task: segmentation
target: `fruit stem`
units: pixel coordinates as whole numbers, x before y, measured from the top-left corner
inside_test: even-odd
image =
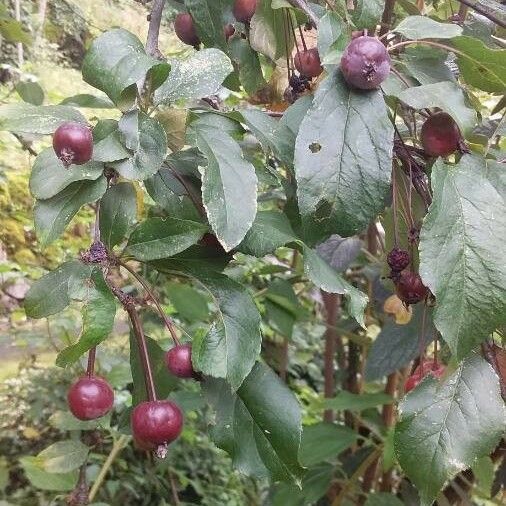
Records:
[[[307,51],[307,48],[304,36],[300,25],[298,25],[298,28],[301,40],[304,50],[305,51]]]
[[[95,365],[96,349],[96,345],[89,350],[88,357],[87,368],[86,373],[88,377],[92,377],[94,374]]]
[[[392,200],[393,218],[394,240],[394,247],[398,249],[399,239],[398,228],[397,195],[397,189],[395,169],[395,162],[392,165]]]
[[[289,46],[290,33],[288,25],[288,19],[289,13],[288,9],[283,9],[283,28],[285,37],[284,38],[285,43],[286,59],[287,66],[288,80],[289,80],[294,71],[291,69],[290,60],[290,44]]]
[[[132,304],[128,304],[124,306],[128,314],[132,324],[133,331],[137,341],[144,375],[147,396],[150,401],[154,401],[157,400],[153,376],[145,337],[141,322],[135,306]]]
[[[123,262],[119,261],[119,265],[126,269],[139,283],[144,289],[148,295],[155,305],[157,310],[164,322],[175,344],[178,345],[180,344],[173,322],[167,316],[163,310],[158,300],[154,295],[152,290],[148,283],[127,264]]]
[[[290,10],[288,13],[288,19],[291,31],[293,36],[297,54],[299,54],[300,53],[299,46],[296,35],[293,21]]]

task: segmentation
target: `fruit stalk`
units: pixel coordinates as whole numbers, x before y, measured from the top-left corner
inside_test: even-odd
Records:
[[[96,350],[96,345],[89,350],[88,357],[87,368],[86,373],[89,378],[91,378],[94,374]]]

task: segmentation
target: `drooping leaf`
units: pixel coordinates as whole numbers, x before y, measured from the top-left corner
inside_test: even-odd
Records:
[[[195,368],[206,375],[218,378],[225,378],[234,390],[240,387],[244,379],[249,374],[259,355],[261,345],[260,316],[251,296],[242,285],[222,274],[215,272],[206,272],[202,270],[191,273],[191,277],[197,280],[200,285],[205,288],[214,300],[217,308],[217,314],[207,334],[194,338],[192,352],[192,360]]]
[[[76,294],[75,287],[85,285],[90,276],[94,266],[86,265],[78,261],[68,261],[33,283],[25,298],[24,305],[25,311],[28,317],[33,318],[43,318],[58,313],[67,307]]]
[[[395,449],[400,465],[419,491],[422,506],[430,506],[445,483],[458,473],[471,466],[475,459],[489,454],[495,447],[503,435],[506,424],[506,409],[500,394],[498,379],[490,365],[476,354],[465,360],[455,372],[442,384],[429,375],[409,394],[405,397],[399,408],[401,417],[395,431]]]
[[[99,216],[101,240],[109,249],[118,244],[125,238],[128,231],[135,221],[137,214],[137,197],[135,189],[133,185],[125,182],[117,184],[109,188],[101,199]]]
[[[118,122],[109,123],[109,121],[106,126],[99,122],[93,131],[94,138],[95,142],[93,150],[93,160],[104,162],[113,162],[130,158],[131,154],[126,148],[122,141],[121,134],[118,128]]]
[[[38,106],[42,105],[44,98],[44,92],[42,88],[38,82],[32,81],[20,81],[15,87],[17,92],[23,101],[33,105]]]
[[[62,123],[69,122],[76,122],[85,124],[86,121],[79,111],[68,106],[37,106],[25,103],[15,103],[11,104],[0,105],[0,130],[6,130],[16,132],[38,134],[52,134]]]
[[[75,107],[89,108],[100,109],[105,109],[114,108],[114,104],[110,100],[105,97],[98,96],[84,93],[85,94],[79,94],[63,99],[60,103],[60,105],[69,105]]]
[[[69,440],[65,441],[59,441],[46,448],[37,455],[37,459],[41,459],[42,466],[47,473],[67,473],[79,468],[87,459],[89,448],[78,440]]]
[[[244,39],[240,38],[233,38],[230,42],[231,55],[238,68],[239,80],[247,94],[251,95],[255,93],[261,88],[267,84],[263,76],[261,67],[258,55]]]
[[[168,74],[170,66],[166,63],[147,55],[141,42],[135,35],[123,29],[118,28],[105,32],[94,40],[84,59],[82,68],[83,78],[89,84],[106,93],[113,102],[122,110],[126,110],[133,104],[137,91],[137,82],[146,78],[150,71],[160,76],[160,81],[164,80]]]
[[[161,259],[171,257],[183,251],[196,243],[209,228],[204,224],[187,220],[182,220],[175,218],[149,218],[138,225],[132,233],[129,239],[125,254],[142,261],[147,261]]]
[[[324,404],[325,409],[332,409],[338,411],[361,411],[378,406],[393,403],[393,398],[387,394],[381,393],[371,393],[353,394],[343,389],[336,397],[332,398],[324,399],[323,406]]]
[[[45,471],[37,457],[21,457],[20,463],[26,476],[32,485],[38,489],[56,491],[69,491],[74,488],[78,478],[78,471],[76,470],[68,473],[58,474]]]
[[[209,96],[216,93],[225,79],[233,70],[231,62],[227,55],[217,48],[208,48],[192,54],[184,60],[171,60],[171,71],[168,78],[155,93],[155,104],[172,103],[180,100],[189,101]]]
[[[94,201],[102,197],[106,190],[107,184],[105,177],[102,176],[95,180],[86,180],[73,182],[63,190],[51,198],[44,200],[38,200],[35,205],[34,212],[35,230],[42,247],[49,245],[61,235],[68,224],[83,205]]]
[[[398,324],[392,319],[388,319],[380,332],[373,342],[368,354],[365,371],[367,381],[377,380],[407,365],[420,354],[420,349],[425,349],[434,338],[435,331],[432,319],[432,311],[427,310],[426,318],[424,326],[425,331],[423,337],[421,331],[423,316],[423,308],[416,307],[408,324]],[[423,345],[419,342],[423,338]]]
[[[301,309],[296,295],[291,284],[287,280],[281,279],[274,279],[269,285],[265,297],[264,303],[268,320],[274,328],[284,336],[291,339],[294,324],[299,314]]]
[[[302,244],[304,260],[304,271],[311,281],[319,288],[327,292],[341,294],[346,297],[348,304],[347,308],[350,315],[357,320],[360,325],[364,326],[364,313],[368,299],[365,294],[350,284],[336,271],[319,256],[317,252]]]
[[[356,259],[360,252],[363,244],[361,240],[357,237],[342,238],[340,235],[334,234],[325,241],[317,246],[316,251],[327,263],[337,271],[342,272],[346,270],[352,262]]]
[[[350,428],[329,423],[319,423],[317,424],[308,426],[303,429],[300,453],[300,457],[301,463],[305,466],[311,466],[320,463],[329,459],[334,459],[343,451],[355,443],[359,435]]]
[[[448,59],[448,54],[446,51],[420,45],[416,47],[407,47],[405,52],[399,57],[406,68],[410,75],[414,77],[421,85],[432,84],[444,81],[454,81],[455,79],[449,67],[446,63]]]
[[[239,244],[251,226],[255,217],[257,209],[257,179],[253,165],[244,159],[241,149],[235,140],[225,132],[210,127],[205,125],[197,126],[196,133],[197,146],[207,159],[208,164],[202,177],[202,193],[203,203],[211,226],[222,246],[228,251]]]
[[[34,162],[30,176],[30,180],[29,184],[31,193],[34,198],[43,200],[53,197],[72,183],[84,180],[97,180],[103,172],[103,164],[92,161],[82,165],[72,165],[68,167],[64,167],[62,163],[57,157],[52,147],[45,149],[39,153]]]
[[[86,286],[87,293],[83,301],[85,304],[82,312],[83,316],[83,326],[81,334],[77,342],[60,351],[56,360],[56,365],[63,367],[67,366],[75,362],[85,353],[93,347],[101,343],[111,332],[113,328],[116,311],[116,307],[115,298],[104,280],[102,272],[96,268],[94,272]]]
[[[237,392],[232,392],[223,380],[205,380],[203,387],[207,400],[216,411],[216,422],[211,431],[211,436],[215,443],[231,456],[234,467],[246,475],[278,481],[299,482],[303,471],[298,460],[298,454],[301,437],[301,417],[300,408],[295,397],[282,381],[264,364],[256,363],[253,369]]]
[[[451,45],[464,55],[458,54],[457,62],[462,76],[467,83],[482,90],[493,93],[497,92],[502,93],[506,88],[506,49],[492,49],[488,47],[481,41],[473,37],[461,36],[451,40]]]
[[[173,282],[167,285],[167,292],[170,300],[177,312],[179,317],[191,322],[204,321],[209,317],[209,309],[207,300],[202,293],[198,291],[194,288],[186,284]]]
[[[357,29],[370,28],[374,28],[379,22],[384,9],[384,2],[381,0],[358,0],[357,5],[353,13],[352,19]]]
[[[434,319],[435,324],[452,351],[459,358],[466,356],[476,345],[480,343],[497,327],[506,323],[506,272],[504,268],[504,250],[503,239],[506,235],[506,208],[504,198],[506,191],[506,182],[502,166],[477,155],[464,155],[456,166],[446,165],[441,159],[436,162],[432,170],[433,202],[422,226],[420,246],[420,272],[424,282],[436,296],[436,305]]]
[[[124,141],[125,145],[134,154],[129,158],[110,164],[119,174],[127,179],[138,180],[143,180],[157,172],[160,168],[163,162],[167,152],[167,141],[165,131],[159,122],[141,111],[133,110],[124,114],[119,123],[119,132]]]
[[[305,234],[318,237],[336,233],[346,236],[362,230],[384,207],[384,201],[389,190],[393,141],[393,128],[388,118],[386,107],[379,91],[357,92],[347,86],[338,70],[323,80],[315,94],[313,104],[301,124],[295,147],[295,163],[299,209],[302,216]]]
[[[345,22],[335,11],[328,11],[320,20],[318,28],[318,48],[320,59],[323,65],[328,65],[339,64],[342,52],[349,41],[348,30]]]
[[[220,0],[208,1],[210,0],[184,0],[185,7],[191,15],[200,39],[208,48],[214,46],[226,50],[226,42],[223,29],[224,24],[222,16],[223,12],[222,6],[223,2]]]
[[[401,21],[394,30],[395,32],[399,33],[408,39],[416,40],[423,39],[450,39],[459,36],[462,32],[462,28],[458,25],[454,23],[442,23],[425,16],[408,16]]]
[[[458,124],[463,132],[471,130],[475,125],[477,120],[475,111],[466,105],[465,98],[461,88],[455,82],[445,81],[406,89],[400,92],[397,96],[401,101],[416,109],[420,109],[437,107],[449,113]]]

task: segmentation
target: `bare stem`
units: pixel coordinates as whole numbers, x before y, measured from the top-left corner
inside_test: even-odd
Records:
[[[328,325],[325,332],[324,372],[324,398],[333,398],[335,391],[335,363],[336,347],[338,335],[335,325],[336,325],[339,312],[341,299],[339,295],[326,292],[322,290],[321,292],[326,314],[325,318]],[[332,423],[334,419],[334,410],[328,409],[324,411],[323,419],[326,422]]]
[[[148,32],[146,44],[146,52],[150,55],[156,58],[162,58],[163,56],[159,49],[158,43],[161,21],[163,9],[165,4],[165,0],[154,0],[151,12],[148,18],[149,22]]]
[[[168,318],[160,304],[158,300],[154,295],[152,290],[148,283],[127,264],[120,261],[119,265],[126,269],[139,283],[144,289],[148,295],[155,305],[157,310],[164,322],[175,344],[179,346],[179,340],[176,331],[175,326],[172,321]]]
[[[386,0],[383,12],[381,21],[380,36],[385,35],[389,30],[391,26],[393,13],[394,13],[395,0]]]

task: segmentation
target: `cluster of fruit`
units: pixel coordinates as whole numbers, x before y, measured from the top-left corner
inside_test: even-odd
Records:
[[[147,450],[155,450],[159,447],[168,445],[181,434],[183,423],[183,415],[178,405],[169,400],[149,400],[138,404],[133,410],[131,416],[131,427],[134,440],[139,448]],[[107,414],[112,408],[114,401],[114,391],[106,380],[92,373],[82,377],[70,387],[67,398],[69,408],[75,417],[81,420],[94,420]],[[191,344],[175,345],[165,354],[165,359],[168,370],[175,376],[181,378],[197,378],[192,366],[191,355]]]

